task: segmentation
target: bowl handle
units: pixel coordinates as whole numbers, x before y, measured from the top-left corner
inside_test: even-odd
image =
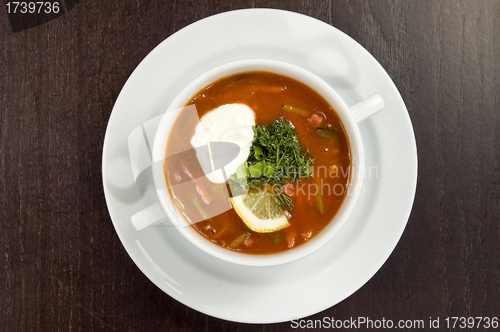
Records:
[[[164,220],[167,216],[159,202],[157,202],[131,216],[131,221],[135,229],[139,231],[151,225]]]
[[[360,122],[383,109],[385,107],[385,103],[382,97],[378,94],[373,94],[373,95],[360,102],[357,103],[349,107],[349,108],[353,115],[356,122]]]
[[[147,121],[136,128],[131,132],[128,138],[128,144],[129,154],[132,172],[135,182],[140,188],[148,188],[153,184],[152,167],[152,155],[151,150],[155,135],[162,116],[161,115]],[[139,231],[155,223],[163,220],[167,217],[160,203],[157,202],[131,216],[131,221],[135,229]]]

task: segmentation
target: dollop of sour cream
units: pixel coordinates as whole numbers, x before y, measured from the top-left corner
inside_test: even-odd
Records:
[[[209,149],[212,172],[208,173],[204,168],[207,178],[214,183],[224,183],[231,174],[235,173],[237,167],[247,160],[254,135],[252,127],[255,125],[255,114],[251,108],[243,104],[225,104],[210,111],[202,117],[196,127],[195,132],[191,140],[191,145],[195,148],[208,145]],[[214,152],[210,150],[210,142],[230,142],[239,145],[239,152],[235,159],[224,166],[225,176],[221,169],[214,169]],[[197,149],[197,156],[201,164],[204,157],[200,155]]]

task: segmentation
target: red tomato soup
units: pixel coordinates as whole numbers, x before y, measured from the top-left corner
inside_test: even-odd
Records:
[[[304,154],[308,148],[310,158],[314,158],[312,177],[285,186],[282,191],[293,200],[293,208],[289,210],[289,226],[273,233],[259,233],[251,231],[234,210],[230,209],[223,213],[209,218],[218,210],[219,204],[228,204],[227,199],[219,202],[218,197],[224,197],[221,193],[230,190],[228,184],[214,184],[205,177],[190,141],[195,132],[197,121],[186,116],[182,111],[176,120],[169,137],[166,148],[166,155],[171,155],[170,151],[185,151],[174,158],[167,158],[164,165],[167,184],[176,206],[187,219],[205,220],[191,224],[197,232],[208,240],[226,249],[248,254],[271,254],[293,249],[312,239],[324,229],[333,219],[340,207],[347,193],[351,169],[351,159],[348,139],[343,126],[336,112],[322,96],[308,86],[294,79],[269,72],[256,71],[236,74],[220,79],[201,90],[186,105],[195,105],[200,118],[208,112],[224,104],[242,103],[248,106],[255,112],[257,125],[267,125],[282,117],[284,121],[294,126]],[[245,240],[235,246],[230,246],[239,237],[247,232]],[[180,182],[187,182],[182,190],[172,185]],[[205,199],[196,199],[201,189]]]

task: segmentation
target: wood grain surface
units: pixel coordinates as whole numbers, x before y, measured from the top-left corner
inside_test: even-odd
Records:
[[[290,323],[255,325],[233,323],[206,316],[179,303],[161,291],[143,275],[128,256],[115,233],[104,198],[101,174],[102,147],[107,123],[115,101],[126,80],[142,59],[160,42],[188,24],[217,13],[240,8],[265,7],[286,9],[315,17],[345,32],[361,44],[382,64],[396,84],[407,106],[414,126],[419,157],[418,185],[414,206],[407,228],[392,255],[378,273],[358,291],[343,302],[310,318],[334,317],[340,319],[362,316],[374,319],[425,319],[440,317],[442,330],[446,316],[500,316],[500,0],[340,1],[154,1],[111,1],[81,0],[73,9],[63,16],[33,28],[13,33],[4,7],[0,8],[0,267],[0,331],[292,331]],[[459,331],[479,331],[484,329],[466,328]]]

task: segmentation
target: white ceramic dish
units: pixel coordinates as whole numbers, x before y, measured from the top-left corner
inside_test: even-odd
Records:
[[[188,306],[209,315],[232,321],[255,323],[281,322],[314,314],[338,303],[356,291],[374,275],[390,255],[406,226],[415,193],[417,170],[416,145],[410,120],[404,104],[393,82],[374,58],[356,42],[340,31],[316,19],[290,12],[265,9],[255,9],[229,12],[204,19],[181,30],[167,39],[148,55],[129,78],[118,98],[109,121],[103,149],[103,184],[108,208],[117,233],[130,256],[147,277],[166,293]],[[364,143],[368,177],[364,180],[365,194],[359,198],[355,211],[334,239],[312,254],[298,261],[274,267],[245,267],[224,262],[202,252],[165,223],[137,232],[130,222],[130,215],[156,201],[154,188],[141,189],[134,184],[127,151],[127,136],[134,128],[149,119],[163,113],[180,89],[199,74],[221,63],[250,57],[277,59],[296,64],[315,73],[333,86],[347,104],[353,104],[375,93],[382,95],[386,104],[385,110],[360,124],[360,132]]]
[[[180,92],[169,106],[159,125],[154,138],[154,144],[151,150],[152,159],[155,166],[152,168],[153,178],[158,196],[159,202],[132,216],[131,220],[133,224],[141,226],[135,228],[139,230],[149,221],[151,225],[160,219],[168,219],[193,244],[208,254],[231,263],[252,266],[270,266],[288,263],[306,256],[315,251],[329,241],[343,226],[353,211],[359,195],[363,190],[362,185],[365,162],[363,144],[357,124],[384,108],[384,102],[380,95],[376,94],[350,107],[346,105],[337,93],[325,82],[321,78],[302,68],[286,62],[270,59],[244,59],[228,62],[211,69],[197,77]],[[336,214],[334,220],[319,234],[311,240],[297,248],[280,253],[269,255],[248,255],[239,253],[222,248],[207,240],[191,227],[187,221],[177,211],[172,202],[170,193],[166,186],[164,164],[166,145],[172,128],[179,112],[194,95],[203,88],[223,77],[247,71],[268,71],[294,78],[310,87],[324,97],[329,104],[333,106],[340,118],[349,138],[350,152],[352,164],[348,192],[340,209]],[[194,107],[188,110],[196,112]],[[220,213],[228,211],[224,208]]]

